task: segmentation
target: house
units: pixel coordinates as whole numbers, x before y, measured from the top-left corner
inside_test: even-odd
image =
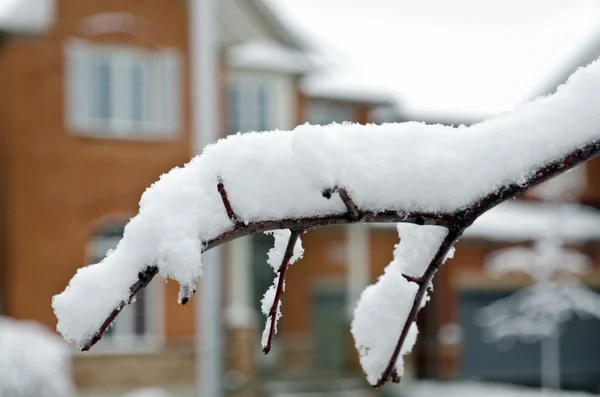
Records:
[[[20,319],[32,319],[54,328],[56,320],[50,306],[52,296],[61,291],[82,264],[97,263],[119,241],[128,220],[137,212],[139,197],[161,174],[188,161],[195,152],[191,118],[190,12],[186,0],[122,1],[16,0],[0,9],[0,217],[0,314]],[[381,101],[313,96],[301,89],[301,77],[314,68],[297,38],[288,32],[259,0],[225,0],[219,2],[220,89],[222,108],[221,136],[238,131],[290,128],[309,119],[321,122],[352,119],[366,123],[370,108]],[[177,285],[155,281],[137,297],[137,301],[125,309],[97,346],[89,353],[74,352],[74,378],[81,389],[138,387],[148,385],[194,384],[194,300],[184,308],[176,303]],[[247,303],[238,286],[244,270],[239,254],[247,242],[237,242],[226,247],[226,260],[229,277],[225,313],[235,313],[225,325],[230,338],[225,345],[234,359],[227,364],[230,371],[248,371],[255,363],[245,364],[253,355],[259,339],[245,331],[244,315],[235,310]]]

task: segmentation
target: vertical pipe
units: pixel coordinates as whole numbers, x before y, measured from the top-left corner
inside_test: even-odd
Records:
[[[215,141],[218,136],[219,97],[218,92],[218,48],[216,22],[217,24],[217,0],[190,0],[189,4],[190,46],[190,62],[192,114],[192,155],[200,154],[205,146]],[[222,279],[222,256],[220,247],[203,254],[204,273],[199,288],[199,292],[195,306],[197,308],[195,326],[196,356],[198,395],[204,397],[219,397],[223,396],[222,373],[223,360],[222,349],[221,293]]]
[[[346,234],[346,260],[347,266],[346,289],[346,308],[348,317],[351,319],[358,300],[362,292],[369,282],[370,267],[369,258],[369,229],[367,225],[359,224],[345,226]]]

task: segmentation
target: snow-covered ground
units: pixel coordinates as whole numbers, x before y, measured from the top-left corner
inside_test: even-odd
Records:
[[[559,391],[544,391],[539,389],[527,388],[503,384],[496,384],[465,381],[449,382],[427,381],[413,383],[407,392],[407,397],[436,397],[440,396],[447,397],[510,397],[514,396],[525,397],[539,397],[543,396],[548,397],[586,397],[593,395],[581,392]]]

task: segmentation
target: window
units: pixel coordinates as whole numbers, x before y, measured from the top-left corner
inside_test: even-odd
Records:
[[[268,120],[269,102],[267,86],[265,84],[246,82],[244,83],[230,83],[228,90],[228,130],[230,134],[234,134],[238,132],[261,131],[265,131],[271,128]]]
[[[153,346],[157,344],[158,318],[156,312],[160,307],[160,298],[158,288],[160,283],[152,283],[146,288],[141,290],[136,297],[136,301],[125,307],[112,326],[108,328],[99,344],[106,347],[123,348],[127,349],[132,348]],[[117,244],[122,237],[125,225],[120,223],[102,229],[92,236],[88,246],[88,257],[89,263],[98,263],[104,258],[109,250],[116,248]]]
[[[309,109],[309,123],[317,125],[327,125],[334,122],[341,123],[345,121],[353,121],[354,118],[352,112],[353,109],[349,106],[332,102],[313,100]]]
[[[180,101],[181,91],[179,77],[180,60],[176,51],[169,49],[153,51],[129,48],[93,45],[77,39],[66,46],[66,91],[66,118],[69,129],[80,134],[95,136],[136,139],[170,137],[177,133],[180,127],[181,111]]]

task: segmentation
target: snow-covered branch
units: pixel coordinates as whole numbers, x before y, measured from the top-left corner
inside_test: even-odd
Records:
[[[85,350],[96,343],[124,306],[159,273],[181,283],[180,302],[185,303],[191,296],[202,271],[202,253],[228,241],[255,233],[276,230],[303,231],[322,226],[376,222],[411,223],[417,225],[441,226],[448,231],[442,239],[427,239],[426,252],[433,251],[433,256],[419,266],[423,273],[400,272],[400,277],[381,277],[387,294],[396,289],[410,292],[413,300],[403,301],[406,307],[386,306],[386,315],[400,316],[404,325],[396,329],[388,356],[382,356],[380,348],[389,341],[371,347],[379,352],[374,355],[368,354],[366,372],[372,384],[380,385],[400,375],[398,359],[434,273],[464,230],[480,215],[497,205],[597,155],[600,151],[600,65],[598,61],[575,73],[555,94],[524,105],[512,113],[469,127],[452,127],[411,123],[375,125],[335,124],[326,127],[303,125],[292,131],[275,131],[234,135],[211,145],[184,167],[175,168],[146,190],[141,199],[139,214],[130,221],[118,246],[102,262],[79,269],[63,293],[53,297],[53,308],[58,319],[57,329],[67,340],[74,341]],[[373,375],[373,368],[383,369],[379,377]],[[410,236],[402,236],[404,243],[410,245]]]

